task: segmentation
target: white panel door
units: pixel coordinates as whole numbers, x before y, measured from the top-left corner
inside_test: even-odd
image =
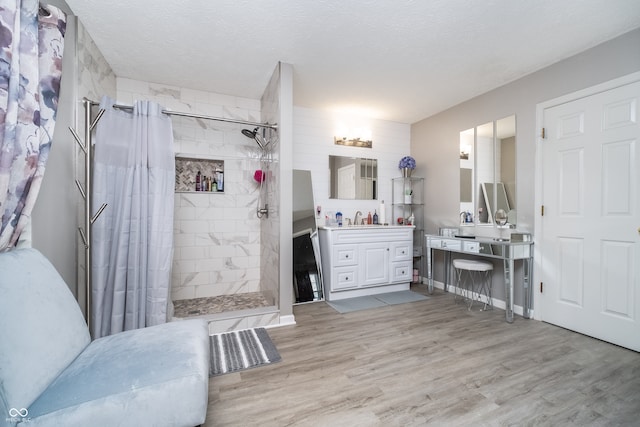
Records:
[[[541,319],[554,324],[635,350],[640,352],[640,174],[637,168],[640,164],[638,107],[640,103],[640,81],[543,110],[543,120],[546,136],[542,143],[542,194],[544,209],[541,234],[542,254],[541,267],[543,290],[540,302]]]
[[[338,199],[355,199],[356,193],[356,189],[355,185],[356,181],[355,174],[355,164],[350,164],[350,165],[342,167],[338,169]]]

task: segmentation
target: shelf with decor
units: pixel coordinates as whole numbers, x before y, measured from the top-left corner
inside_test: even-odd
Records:
[[[415,273],[413,283],[422,283],[422,279],[424,270],[423,266],[424,242],[424,205],[423,201],[424,183],[424,178],[418,177],[405,176],[392,179],[392,220],[394,225],[414,225],[413,238],[413,251],[414,269],[417,269],[418,274],[416,279]]]
[[[176,155],[175,162],[175,193],[223,194],[225,189],[224,174],[224,161],[216,159],[194,157],[186,155]]]

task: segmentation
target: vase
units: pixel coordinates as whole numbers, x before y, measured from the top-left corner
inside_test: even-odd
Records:
[[[411,176],[413,169],[407,168],[401,168],[402,174],[403,177],[406,178],[411,177]]]

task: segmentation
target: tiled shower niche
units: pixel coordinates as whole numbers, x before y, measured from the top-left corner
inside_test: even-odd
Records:
[[[224,178],[224,161],[220,160],[188,157],[176,156],[175,163],[175,192],[192,192],[224,193],[225,187]],[[218,181],[222,175],[223,189],[215,191],[196,191],[196,177],[199,170],[203,181],[207,178]]]

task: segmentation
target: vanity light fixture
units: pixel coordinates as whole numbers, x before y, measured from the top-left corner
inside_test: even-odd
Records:
[[[367,126],[357,125],[356,126],[352,125],[338,124],[335,130],[334,137],[334,141],[335,145],[349,146],[367,148],[372,148],[372,132]]]
[[[352,146],[357,147],[368,148],[372,148],[372,140],[368,139],[341,137],[335,136],[334,139],[335,145]]]

